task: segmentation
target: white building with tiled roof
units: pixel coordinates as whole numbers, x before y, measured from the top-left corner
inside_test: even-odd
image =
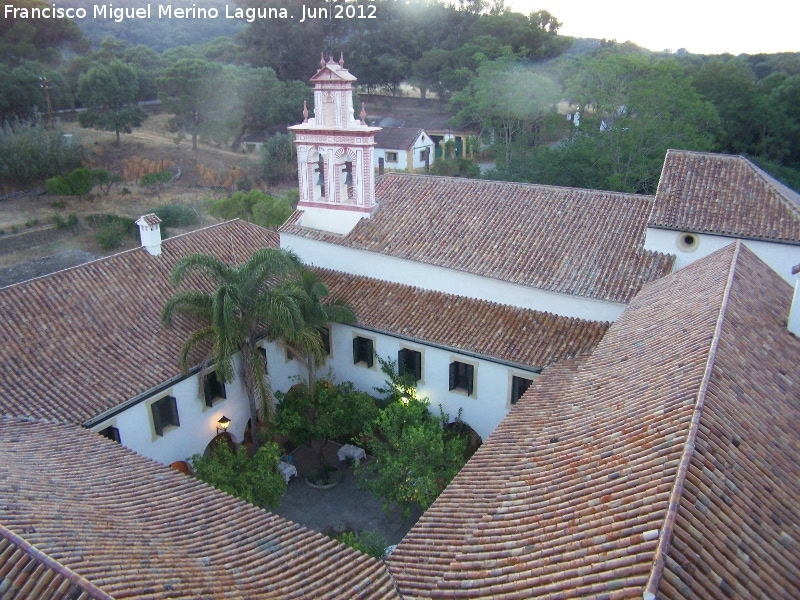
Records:
[[[434,163],[435,144],[423,129],[416,128],[394,127],[392,128],[384,128],[376,134],[375,164],[379,172],[384,171],[414,171],[425,170]]]
[[[739,241],[663,279],[645,286],[589,357],[557,364],[538,380],[387,560],[404,598],[700,598],[792,598],[800,596],[798,533],[800,529],[800,435],[799,374],[800,340],[784,328],[791,297],[791,288]]]
[[[754,241],[796,246],[791,192],[748,174],[738,159],[672,152],[657,198],[598,191],[393,174],[372,185],[373,130],[354,118],[348,91],[355,78],[331,59],[314,75],[316,115],[298,127],[300,206],[278,235],[238,221],[225,223],[0,290],[0,363],[0,508],[0,596],[88,598],[288,598],[583,597],[664,599],[799,596],[800,482],[800,344],[785,328],[792,293],[750,245]],[[180,345],[197,323],[182,321],[163,329],[157,316],[173,289],[168,283],[171,266],[189,252],[207,252],[230,264],[242,264],[257,248],[279,245],[294,249],[315,268],[334,294],[354,304],[357,322],[328,328],[329,364],[338,380],[351,380],[367,393],[385,380],[375,366],[374,354],[402,361],[417,377],[421,391],[454,415],[461,408],[467,422],[488,440],[385,563],[371,559],[157,464],[202,452],[223,412],[240,439],[249,413],[236,383],[222,394],[198,367],[185,374],[177,368]],[[743,238],[676,271],[675,250],[649,245],[654,230]],[[264,345],[275,389],[287,389],[301,369],[277,344]],[[680,159],[712,163],[713,177],[696,179]],[[91,432],[110,432],[141,457]],[[141,225],[154,235],[158,224],[144,218]]]
[[[792,282],[792,267],[800,262],[800,194],[787,187],[743,157],[669,149],[666,156],[651,215],[648,221],[645,249],[675,255],[675,268],[681,268],[739,239],[787,281]]]
[[[388,174],[377,184],[376,192],[379,208],[342,236],[313,226],[305,217],[302,207],[280,228],[282,246],[294,250],[309,264],[434,290],[491,301],[502,297],[504,303],[571,317],[606,321],[616,319],[641,286],[670,272],[673,256],[644,249],[645,232],[653,198],[629,194],[537,185],[403,174]]]
[[[192,253],[208,252],[230,265],[240,264],[259,248],[278,245],[275,233],[237,220],[165,240],[156,256],[143,247],[0,289],[0,362],[6,366],[0,371],[0,415],[74,423],[105,434],[142,454],[168,464],[202,452],[216,432],[220,417],[232,419],[231,432],[241,441],[250,414],[241,380],[220,385],[211,369],[200,370],[201,353],[194,356],[196,365],[185,375],[177,365],[182,345],[197,324],[182,316],[176,319],[173,327],[164,327],[159,320],[162,307],[176,291],[170,283],[170,271],[180,259]]]

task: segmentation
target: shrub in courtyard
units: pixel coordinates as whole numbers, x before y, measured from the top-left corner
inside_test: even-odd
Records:
[[[356,465],[356,474],[359,487],[384,500],[383,507],[388,513],[395,502],[405,519],[416,505],[423,510],[429,507],[465,464],[466,436],[444,429],[450,418],[440,410],[439,418],[434,417],[428,410],[429,399],[417,397],[415,389],[408,387],[408,382],[392,373],[383,391],[388,392],[390,403],[381,412],[365,435],[365,443],[372,460]],[[380,361],[385,373],[388,367],[395,367],[390,361]]]
[[[315,386],[313,397],[304,383],[295,384],[287,394],[275,393],[278,403],[275,422],[277,430],[287,436],[296,444],[301,444],[311,440],[320,441],[317,463],[318,474],[325,470],[324,449],[329,440],[338,440],[347,441],[358,436],[364,427],[374,421],[379,411],[374,398],[365,393],[355,390],[352,383],[346,382],[336,385],[329,382],[318,382]]]
[[[272,185],[285,181],[296,180],[296,150],[294,142],[294,134],[278,134],[270,138],[263,147],[260,162],[261,175],[266,182]]]
[[[431,167],[430,172],[434,175],[473,178],[480,178],[480,168],[477,163],[471,160],[459,158],[453,159],[438,159]]]
[[[207,456],[194,455],[190,460],[197,478],[225,492],[262,507],[276,508],[286,489],[286,484],[278,469],[280,450],[276,444],[270,442],[261,444],[254,456],[249,457],[243,445],[234,451],[226,444],[216,444]]]
[[[200,220],[198,213],[190,206],[183,204],[171,204],[159,206],[153,211],[162,221],[161,228],[177,227],[197,224]]]
[[[97,243],[105,250],[112,250],[118,248],[122,243],[125,237],[129,235],[133,236],[136,231],[135,221],[129,218],[116,216],[117,215],[98,214],[89,216],[86,220],[86,223],[95,230],[94,236]]]

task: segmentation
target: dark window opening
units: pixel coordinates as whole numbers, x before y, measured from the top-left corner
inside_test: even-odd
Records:
[[[320,334],[323,346],[324,351],[327,356],[331,355],[331,332],[329,328],[325,327],[319,327],[318,329]]]
[[[263,362],[264,370],[265,374],[268,374],[268,370],[267,366],[268,366],[266,349],[263,347],[258,347],[258,351],[262,358]]]
[[[472,365],[455,361],[450,364],[449,371],[449,390],[460,390],[465,391],[468,395],[472,395],[474,387],[474,366]]]
[[[398,370],[401,375],[408,374],[412,375],[414,377],[414,381],[416,382],[421,380],[421,361],[422,357],[421,352],[408,349],[401,349],[398,353]]]
[[[513,405],[517,403],[517,402],[528,389],[532,383],[531,379],[514,376],[512,377],[511,396],[511,404]]]
[[[122,443],[121,442],[120,434],[118,428],[113,426],[109,426],[98,432],[100,435],[118,443]]]
[[[162,436],[165,429],[171,426],[177,427],[180,425],[179,422],[176,399],[171,396],[166,396],[151,404],[151,410],[153,421],[155,431],[157,435]]]
[[[226,391],[224,383],[218,378],[216,371],[212,371],[204,376],[203,384],[204,386],[204,396],[205,402],[208,407],[212,406],[216,400],[226,398]]]
[[[373,366],[374,356],[374,351],[373,342],[371,339],[358,336],[353,339],[353,358],[354,364],[364,363],[367,367],[371,368]]]
[[[396,152],[386,152],[386,162],[394,162],[394,163],[398,162],[398,153]]]

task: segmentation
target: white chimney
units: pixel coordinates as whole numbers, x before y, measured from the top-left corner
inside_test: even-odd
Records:
[[[136,223],[139,227],[142,246],[153,256],[157,256],[161,254],[161,236],[160,227],[161,219],[153,213],[139,217]]]
[[[795,276],[795,289],[789,315],[787,326],[788,330],[796,336],[800,336],[800,264],[799,264],[792,268],[792,275]]]

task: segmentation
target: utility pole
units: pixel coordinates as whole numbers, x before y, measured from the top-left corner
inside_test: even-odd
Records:
[[[44,91],[46,99],[49,119],[51,129],[55,129],[54,121],[54,117],[50,98],[49,93],[49,87],[50,81],[45,77],[40,77],[40,86]]]

